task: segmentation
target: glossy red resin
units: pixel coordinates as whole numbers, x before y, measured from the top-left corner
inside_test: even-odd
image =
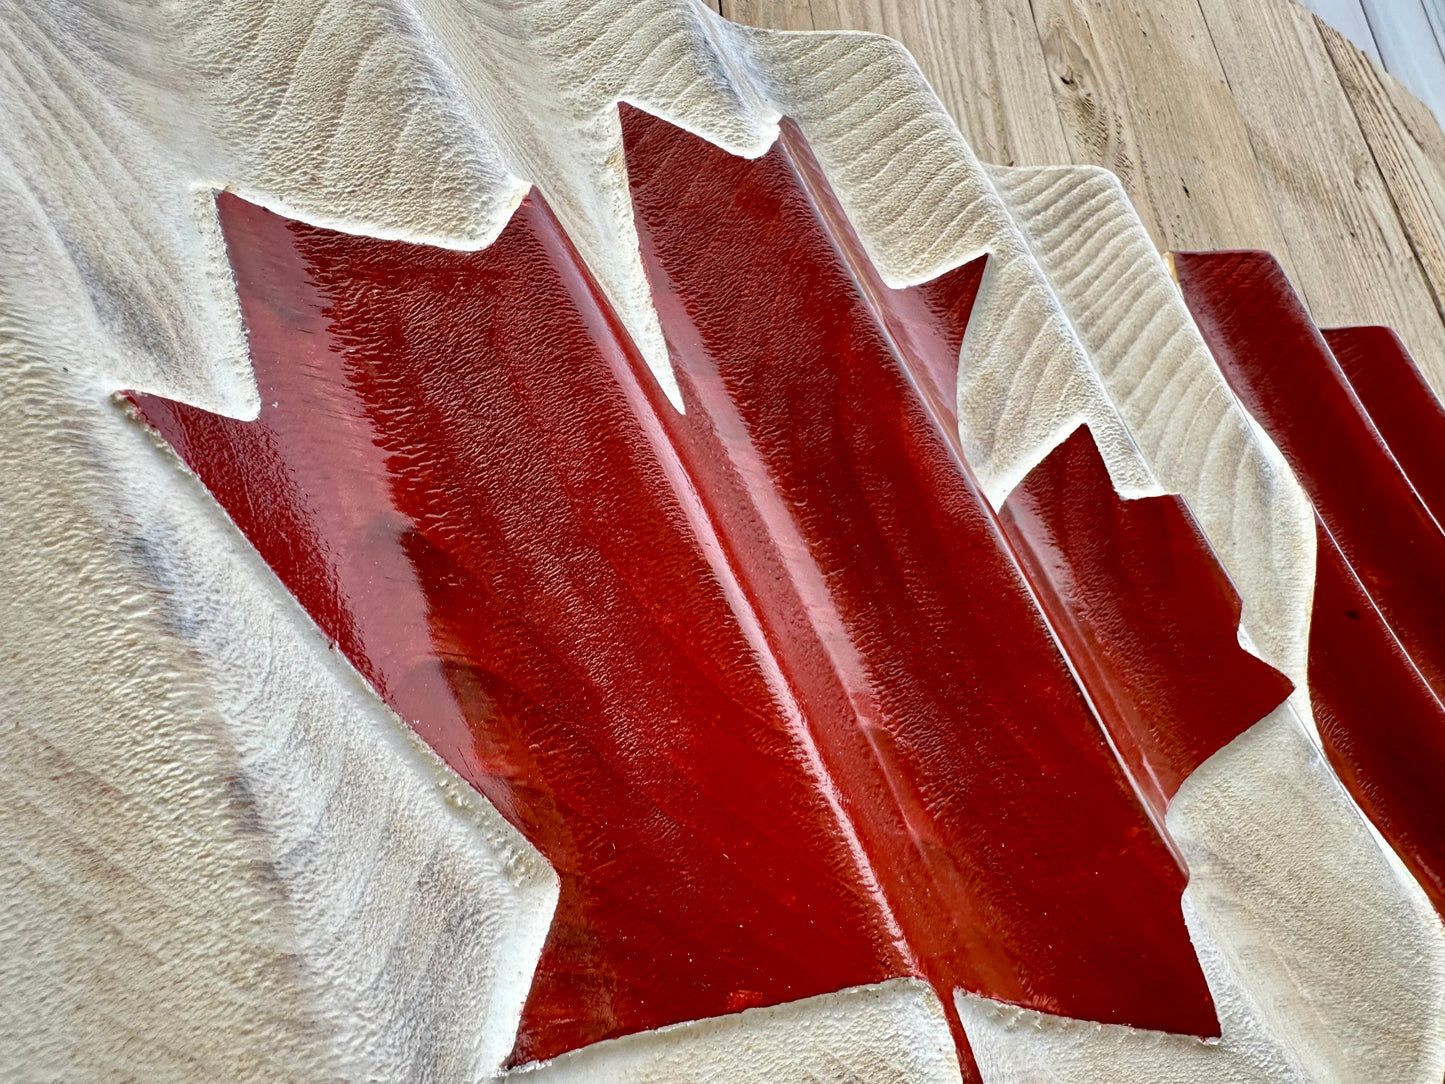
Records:
[[[1309,674],[1312,708],[1328,757],[1352,795],[1421,884],[1437,910],[1445,917],[1445,742],[1445,708],[1424,682],[1323,527],[1318,530],[1317,578],[1310,639]]]
[[[957,455],[962,459],[957,420],[957,390],[960,350],[988,257],[982,256],[918,285],[900,290],[886,285],[875,268],[796,124],[785,117],[780,123],[779,148],[817,218],[832,240],[846,273],[874,315],[918,395]],[[635,123],[646,123],[640,112]],[[625,119],[630,107],[623,106]]]
[[[290,590],[381,696],[545,854],[561,878],[561,901],[522,1019],[514,1060],[544,1058],[595,1040],[912,973],[931,979],[948,1007],[955,986],[1059,1014],[1207,1036],[1218,1026],[1179,911],[1185,876],[1078,687],[997,521],[957,453],[950,375],[982,264],[962,268],[927,288],[894,292],[880,284],[792,132],[762,160],[743,160],[624,107],[627,160],[643,253],[687,409],[667,405],[546,207],[534,194],[487,251],[463,253],[348,236],[289,222],[226,195],[219,202],[264,405],[259,420],[243,423],[143,395],[137,406],[187,461]],[[1171,691],[1136,691],[1135,714],[1184,701],[1209,682],[1165,665],[1181,650],[1209,651],[1225,684],[1240,681],[1239,661],[1209,634],[1157,646],[1165,655],[1130,668],[1128,630],[1112,643],[1116,686],[1156,673]],[[1253,691],[1199,735],[1189,718],[1142,723],[1173,780],[1252,720]],[[1212,629],[1234,613],[1191,534],[1172,568],[1137,572],[1149,584],[1201,573]],[[1039,515],[1069,518],[1076,495],[1045,469]],[[1061,557],[1083,578],[1119,557]],[[1083,609],[1103,630],[1111,607],[1104,587]],[[1184,539],[1180,516],[1164,513],[1163,535]]]
[[[1322,330],[1322,335],[1352,388],[1399,467],[1439,525],[1445,526],[1445,408],[1421,375],[1396,332],[1386,327],[1348,327]]]
[[[1176,253],[1175,268],[1183,295],[1230,386],[1280,449],[1311,500],[1323,525],[1436,695],[1445,695],[1445,537],[1389,452],[1331,352],[1291,288],[1276,260],[1267,252]]]
[[[322,629],[393,708],[542,851],[560,875],[561,898],[518,1033],[515,1061],[545,1058],[602,1038],[904,975],[915,966],[828,795],[788,690],[762,662],[758,634],[658,420],[666,409],[652,379],[629,348],[549,211],[529,198],[495,244],[482,253],[462,253],[312,230],[223,195],[220,205],[264,406],[257,422],[243,423],[142,396],[139,408],[183,456]]]
[[[1281,449],[1315,505],[1317,516],[1317,575],[1309,644],[1310,700],[1326,753],[1348,789],[1445,916],[1445,804],[1440,801],[1445,773],[1445,710],[1439,693],[1440,659],[1445,646],[1445,610],[1426,605],[1439,596],[1445,538],[1421,497],[1436,492],[1442,462],[1432,455],[1441,438],[1439,406],[1392,332],[1378,328],[1342,329],[1325,335],[1340,351],[1339,362],[1311,323],[1272,258],[1262,253],[1177,254],[1176,266],[1184,296],[1231,385]]]
[[[1139,788],[1161,817],[1182,781],[1209,756],[1278,706],[1293,689],[1288,679],[1238,645],[1239,598],[1183,501],[1175,496],[1124,500],[1117,495],[1088,428],[1080,428],[1017,487],[1004,506],[1002,520],[1049,618]]]
[[[834,778],[860,805],[859,830],[911,945],[941,991],[957,986],[1067,1015],[1207,1034],[1218,1027],[1179,914],[1184,874],[1152,826],[1059,653],[991,512],[956,452],[956,436],[929,410],[869,291],[859,288],[860,267],[819,209],[814,188],[799,181],[796,153],[785,144],[755,163],[733,157],[638,111],[623,111],[624,137],[642,250],[687,407],[673,428],[692,477],[739,558],[740,575]],[[954,374],[960,332],[938,326],[926,340],[952,345]]]

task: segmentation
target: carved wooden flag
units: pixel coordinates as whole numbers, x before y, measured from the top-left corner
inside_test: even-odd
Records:
[[[635,110],[624,111],[625,148],[642,247],[686,412],[665,401],[541,198],[530,196],[494,246],[468,255],[301,226],[227,195],[220,204],[264,406],[248,423],[143,395],[136,406],[182,456],[316,622],[388,704],[537,846],[561,877],[559,904],[525,1010],[513,1060],[543,1059],[600,1039],[902,976],[928,978],[948,1005],[955,989],[1075,1018],[1209,1037],[1219,1026],[1178,907],[1186,873],[1160,822],[1167,802],[1193,767],[1282,702],[1291,685],[1237,644],[1238,601],[1188,514],[1174,498],[1121,501],[1084,429],[1032,473],[999,520],[972,480],[945,395],[983,266],[971,263],[927,288],[881,288],[796,134],[756,162],[736,157]]]
[[[1175,265],[1185,297],[1230,384],[1287,457],[1314,504],[1318,527],[1318,566],[1310,639],[1310,691],[1324,746],[1346,785],[1424,888],[1437,909],[1445,913],[1445,805],[1438,799],[1445,774],[1445,545],[1440,498],[1445,477],[1445,414],[1394,334],[1384,328],[1344,328],[1320,333],[1309,319],[1274,258],[1263,252],[1176,254]]]
[[[1445,421],[1434,315],[1396,307],[1387,328],[1318,329],[1267,253],[1180,254],[1170,274],[1118,178],[1101,168],[984,166],[899,43],[871,35],[774,33],[733,24],[692,0],[433,0],[74,6],[10,3],[0,39],[0,679],[0,1076],[22,1080],[382,1080],[661,1084],[1439,1081],[1445,1070]],[[1428,278],[1433,241],[1410,225],[1430,216],[1412,189],[1397,210]],[[1203,208],[1204,160],[1179,184]]]

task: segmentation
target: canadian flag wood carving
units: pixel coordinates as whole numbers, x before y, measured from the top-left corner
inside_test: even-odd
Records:
[[[458,255],[316,231],[224,196],[221,208],[264,404],[258,422],[239,422],[141,396],[139,410],[176,447],[325,632],[394,709],[536,844],[562,878],[558,909],[524,1013],[514,1061],[542,1060],[599,1039],[911,974],[931,980],[946,1004],[953,988],[1075,1018],[1207,1036],[1218,1028],[1177,908],[1186,877],[1157,820],[1189,771],[1285,699],[1291,685],[1237,646],[1238,604],[1188,514],[1167,498],[1120,501],[1084,428],[1024,479],[1000,524],[972,482],[943,396],[984,267],[972,263],[925,289],[880,288],[796,133],[756,163],[737,158],[634,110],[624,110],[624,140],[642,247],[687,413],[661,399],[552,216],[534,198],[484,253]]]
[[[1,925],[0,1074],[18,1078],[790,1082],[1438,1080],[1445,1071],[1445,824],[1441,820],[1445,410],[1388,329],[1316,330],[1264,253],[1177,255],[1179,293],[1113,176],[1095,169],[1006,169],[978,163],[905,54],[882,38],[752,32],[671,0],[624,5],[418,0],[414,5],[338,5],[296,57],[278,27],[300,9],[255,10],[247,35],[188,10],[168,36],[144,13],[31,11],[1,38],[0,101],[19,103],[0,144],[0,385],[14,413],[1,432],[0,674],[10,726],[0,783],[12,905]],[[88,84],[98,26],[144,52],[152,74],[111,94]],[[383,170],[370,133],[406,114]],[[352,87],[343,126],[327,88]],[[363,89],[404,87],[406,110]],[[294,94],[255,78],[281,66]],[[95,173],[101,204],[70,182]]]
[[[1052,555],[1046,518],[1119,504],[1085,435],[1080,484],[1035,484],[1035,581],[1053,564],[1101,591],[1070,624],[1077,667],[1108,666],[1111,680],[1089,684],[1118,741],[1152,745],[1133,783],[1064,661],[994,516],[958,456],[956,440],[910,384],[910,363],[855,285],[782,147],[751,163],[632,111],[623,127],[644,253],[687,410],[679,415],[655,390],[545,206],[534,200],[484,253],[459,255],[320,232],[225,197],[222,210],[264,404],[258,422],[239,422],[143,396],[138,402],[329,636],[394,709],[540,848],[562,878],[558,911],[524,1015],[516,1060],[547,1058],[596,1039],[906,975],[1073,1017],[1209,1036],[1218,1026],[1178,908],[1185,875],[1135,788],[1167,786],[1285,699],[1289,684],[1238,648],[1229,589],[1186,520],[1115,559],[1157,582],[1155,606],[1219,612],[1178,636],[1129,643],[1131,591],[1097,566],[1129,533],[1099,530],[1094,548]],[[958,299],[914,332],[956,352],[981,267],[968,265]]]

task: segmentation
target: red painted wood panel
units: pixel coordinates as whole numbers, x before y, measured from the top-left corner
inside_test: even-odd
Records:
[[[529,198],[492,248],[475,255],[353,237],[297,225],[224,195],[220,205],[264,406],[258,422],[242,423],[142,396],[139,406],[194,469],[308,612],[392,707],[535,844],[559,872],[562,894],[517,1040],[516,1060],[541,1059],[602,1038],[889,978],[914,967],[875,884],[840,823],[804,741],[790,692],[760,664],[756,636],[658,421],[661,399],[548,210]]]
[[[1310,639],[1309,674],[1312,708],[1329,759],[1348,789],[1422,886],[1438,911],[1445,917],[1445,742],[1445,707],[1424,682],[1327,532],[1318,530],[1317,580]]]
[[[1381,329],[1345,329],[1328,335],[1340,348],[1347,374],[1308,317],[1272,257],[1265,253],[1176,254],[1176,268],[1183,294],[1226,378],[1286,457],[1315,506],[1318,528],[1316,593],[1311,617],[1309,668],[1311,702],[1326,753],[1351,793],[1445,916],[1445,805],[1439,800],[1445,773],[1445,713],[1440,694],[1441,659],[1445,652],[1445,609],[1439,608],[1445,571],[1445,537],[1421,498],[1439,475],[1431,450],[1438,438],[1439,408],[1393,335]],[[1422,486],[1412,486],[1405,464]]]
[[[675,427],[692,476],[734,545],[778,659],[815,728],[822,753],[847,793],[874,796],[860,826],[909,937],[934,981],[1073,1016],[1210,1034],[1217,1025],[1179,914],[1184,875],[1147,818],[1069,672],[953,437],[926,407],[875,306],[878,294],[859,288],[857,253],[845,254],[809,187],[799,183],[795,150],[783,145],[755,163],[733,157],[636,110],[623,110],[624,138],[642,250],[688,410]],[[954,373],[961,331],[937,326],[918,336],[952,349]]]
[[[912,385],[961,459],[957,419],[957,383],[961,345],[988,260],[987,254],[913,287],[897,289],[887,286],[873,264],[799,129],[789,118],[780,122],[779,145],[814,211],[835,245],[846,269],[907,372]]]
[[[1182,498],[1164,497],[1124,500],[1117,495],[1088,428],[1080,428],[1025,479],[1004,504],[1002,520],[1042,603],[1134,779],[1161,818],[1182,781],[1209,756],[1282,703],[1293,688],[1287,678],[1246,651],[1238,643],[1239,599]]]
[[[1323,337],[1369,417],[1400,468],[1438,524],[1445,525],[1445,409],[1421,375],[1398,335],[1388,327],[1348,327],[1322,330]]]
[[[1175,268],[1186,301],[1230,386],[1278,446],[1308,494],[1324,526],[1437,696],[1445,692],[1445,537],[1400,470],[1273,256],[1264,252],[1176,253]]]

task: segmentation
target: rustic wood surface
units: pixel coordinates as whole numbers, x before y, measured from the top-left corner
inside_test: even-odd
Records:
[[[1116,171],[1160,251],[1250,247],[1274,251],[1319,325],[1388,324],[1399,332],[1437,391],[1445,390],[1445,137],[1429,110],[1339,33],[1291,0],[760,0],[721,0],[721,13],[739,23],[786,29],[850,29],[883,32],[905,43],[982,160],[1008,165],[1097,164]]]
[[[1300,0],[1303,4],[1402,83],[1430,109],[1439,123],[1445,124],[1445,0]]]

